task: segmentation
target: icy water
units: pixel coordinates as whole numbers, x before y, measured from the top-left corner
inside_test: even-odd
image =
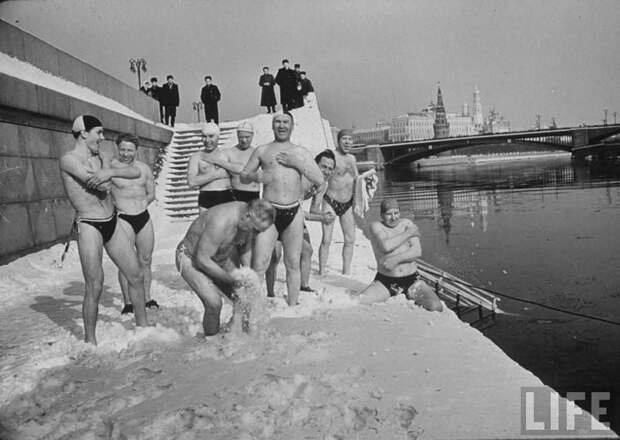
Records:
[[[372,206],[372,218],[378,216],[378,204],[386,196],[397,197],[404,215],[414,215],[422,234],[423,256],[425,260],[474,284],[519,297],[553,306],[620,322],[620,165],[616,163],[573,163],[568,159],[518,161],[520,162],[425,168],[386,172]],[[609,411],[612,426],[618,433],[620,424],[620,327],[551,311],[503,298],[501,307],[512,314],[500,316],[497,324],[483,332],[515,360],[562,394],[568,391],[606,391],[611,393],[611,402],[602,402]],[[588,403],[576,402],[588,409]]]

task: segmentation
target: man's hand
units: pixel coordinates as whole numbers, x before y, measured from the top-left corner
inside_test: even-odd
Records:
[[[90,176],[85,183],[88,188],[95,188],[104,183],[110,180],[112,176],[112,171],[108,169],[103,169],[93,172],[89,171]]]
[[[336,217],[334,213],[329,211],[325,212],[323,212],[322,216],[322,220],[321,220],[323,224],[330,224],[334,221]]]
[[[397,260],[392,256],[392,257],[386,257],[383,263],[384,268],[390,271],[396,268],[397,264]]]
[[[293,154],[286,152],[281,152],[276,154],[275,158],[278,163],[286,167],[293,168],[300,170],[303,165],[303,161],[297,156]]]

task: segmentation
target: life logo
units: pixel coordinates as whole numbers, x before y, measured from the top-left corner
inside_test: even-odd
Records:
[[[614,432],[610,429],[608,411],[611,401],[611,392],[569,392],[563,397],[553,390],[547,387],[521,387],[521,435],[530,435],[541,436],[545,435],[558,436],[593,435],[597,437],[616,438]],[[589,414],[576,404],[580,403],[591,409]]]

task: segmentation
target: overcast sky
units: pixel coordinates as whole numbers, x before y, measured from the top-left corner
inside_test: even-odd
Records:
[[[396,1],[362,0],[225,0],[219,1],[197,0],[22,0],[0,2],[0,17],[134,86],[138,81],[128,70],[128,58],[141,56],[148,60],[148,74],[162,78],[172,72],[182,93],[179,121],[195,120],[190,103],[198,98],[205,74],[212,75],[223,96],[220,106],[220,120],[240,119],[260,112],[258,79],[263,65],[269,65],[274,75],[283,57],[300,64],[314,83],[323,116],[339,127],[371,127],[376,121],[409,111],[417,111],[435,98],[436,84],[440,80],[447,111],[460,111],[463,102],[471,103],[474,84],[479,86],[485,115],[493,107],[512,122],[513,129],[533,126],[537,112],[546,123],[554,116],[561,126],[601,121],[606,107],[613,123],[613,111],[620,111],[620,1],[531,0]]]

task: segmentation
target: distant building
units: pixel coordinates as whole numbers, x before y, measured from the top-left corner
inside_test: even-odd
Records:
[[[484,125],[484,133],[503,133],[511,131],[510,122],[493,109],[491,109],[487,117],[487,119]]]
[[[415,113],[407,113],[394,117],[389,132],[389,138],[391,142],[398,142],[414,140],[428,139],[432,139],[434,135],[434,131],[433,126],[435,121],[433,112],[422,111]]]
[[[477,85],[475,85],[473,95],[473,112],[472,116],[475,127],[478,133],[481,133],[483,129],[483,122],[484,124],[483,118],[482,107],[480,97],[480,93]]]
[[[389,143],[390,139],[389,135],[390,129],[389,123],[387,126],[382,124],[380,127],[378,122],[377,127],[373,128],[363,129],[353,129],[353,144],[364,144],[362,145]]]
[[[447,118],[442,96],[440,86],[438,83],[437,90],[437,104],[435,108],[435,120],[433,126],[434,134],[434,138],[438,139],[445,138],[450,136],[449,125]]]

